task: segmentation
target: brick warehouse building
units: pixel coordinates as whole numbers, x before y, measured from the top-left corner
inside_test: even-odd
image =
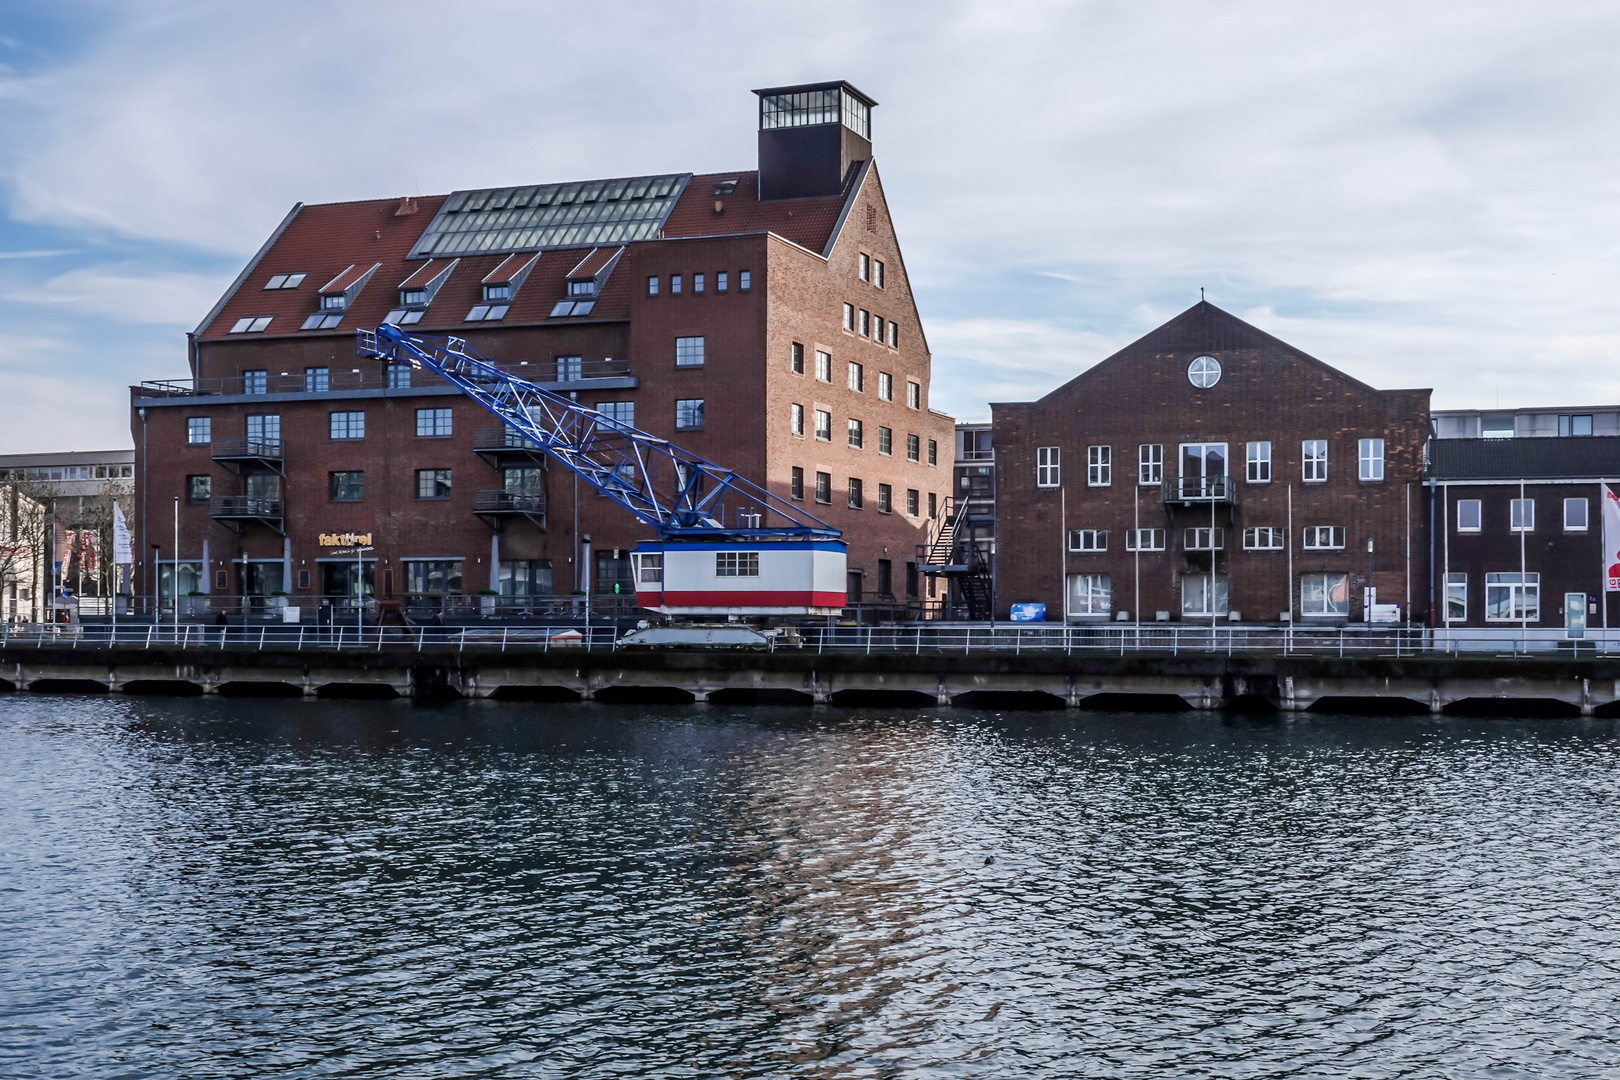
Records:
[[[843,531],[849,544],[850,600],[904,603],[918,588],[907,566],[950,486],[951,419],[928,408],[931,360],[870,146],[872,100],[844,82],[760,90],[758,170],[489,188],[437,196],[295,206],[190,337],[191,381],[132,387],[142,589],[262,597],[285,590],[300,607],[355,594],[357,575],[370,596],[422,610],[471,608],[449,598],[495,589],[512,605],[593,582],[595,592],[630,591],[628,549],[647,534],[630,516],[508,436],[493,417],[436,378],[403,369],[384,372],[355,357],[354,330],[392,320],[417,333],[457,335],[509,370],[672,441],[770,487]],[[364,571],[320,546],[320,534],[371,533]],[[178,561],[169,517],[180,497]]]
[[[1007,618],[1012,604],[1033,601],[1081,622],[1120,619],[1331,624],[1364,618],[1369,571],[1377,604],[1400,604],[1399,619],[1427,617],[1423,511],[1423,448],[1429,432],[1429,390],[1378,391],[1202,301],[1036,402],[992,404],[998,533],[1019,539],[1017,552],[1006,544],[996,564],[996,617]]]

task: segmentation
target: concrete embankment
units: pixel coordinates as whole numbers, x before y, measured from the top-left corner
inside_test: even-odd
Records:
[[[92,648],[51,645],[0,649],[0,690],[332,697],[482,698],[540,701],[574,700],[857,705],[959,705],[1013,708],[1165,708],[1441,712],[1494,711],[1620,716],[1620,660],[1589,658],[1508,659],[1484,657],[1297,657],[1207,654],[1107,656],[983,653],[970,655],[656,650],[502,652],[491,649],[384,648],[377,651],[299,651],[287,648]]]

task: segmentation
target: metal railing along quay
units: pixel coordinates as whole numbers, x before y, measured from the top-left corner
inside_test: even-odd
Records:
[[[1348,657],[1489,656],[1493,657],[1606,656],[1620,654],[1620,632],[1596,631],[1589,637],[1571,641],[1556,631],[1508,630],[1434,631],[1418,628],[1363,628],[1060,626],[916,623],[884,626],[807,626],[768,636],[761,651],[883,654],[1101,656],[1331,656]],[[568,625],[379,626],[270,624],[226,626],[194,623],[148,622],[113,624],[10,624],[0,628],[0,647],[171,648],[210,650],[528,650],[580,649],[591,652],[625,649],[619,622],[582,620]]]

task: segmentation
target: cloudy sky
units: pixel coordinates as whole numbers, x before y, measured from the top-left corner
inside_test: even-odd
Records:
[[[987,401],[1038,396],[1195,301],[1202,286],[1217,304],[1378,386],[1434,386],[1437,408],[1620,401],[1620,262],[1615,255],[1620,196],[1620,7],[1612,3],[1290,3],[1008,0],[863,3],[413,3],[0,2],[0,452],[128,446],[127,383],[186,374],[183,337],[295,201],[315,202],[674,170],[709,171],[752,166],[756,86],[845,77],[879,100],[873,142],[935,358],[933,403],[967,420],[988,417]]]

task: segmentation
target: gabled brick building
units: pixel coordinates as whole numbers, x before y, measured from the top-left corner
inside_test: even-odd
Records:
[[[1013,603],[1045,603],[1046,619],[1175,621],[1331,624],[1364,618],[1367,585],[1376,588],[1376,603],[1399,605],[1400,620],[1426,618],[1427,581],[1422,509],[1423,449],[1429,430],[1429,390],[1379,391],[1203,301],[1035,402],[992,404],[998,534],[1006,538],[996,565],[996,617],[1007,618]]]
[[[494,589],[518,602],[594,583],[595,592],[629,586],[628,549],[646,536],[629,516],[505,434],[494,419],[440,381],[403,370],[383,372],[354,357],[354,330],[391,320],[417,333],[457,335],[510,370],[740,471],[841,529],[849,543],[850,599],[904,602],[912,553],[950,486],[951,419],[929,409],[930,357],[871,148],[871,100],[844,82],[760,90],[759,169],[485,188],[442,195],[294,207],[190,337],[190,382],[132,387],[143,587],[174,576],[180,590],[253,598],[286,591],[300,607],[364,592],[420,611],[470,606],[445,599]],[[371,534],[364,570],[320,547],[320,535]],[[181,499],[178,561],[167,524],[174,498]]]

